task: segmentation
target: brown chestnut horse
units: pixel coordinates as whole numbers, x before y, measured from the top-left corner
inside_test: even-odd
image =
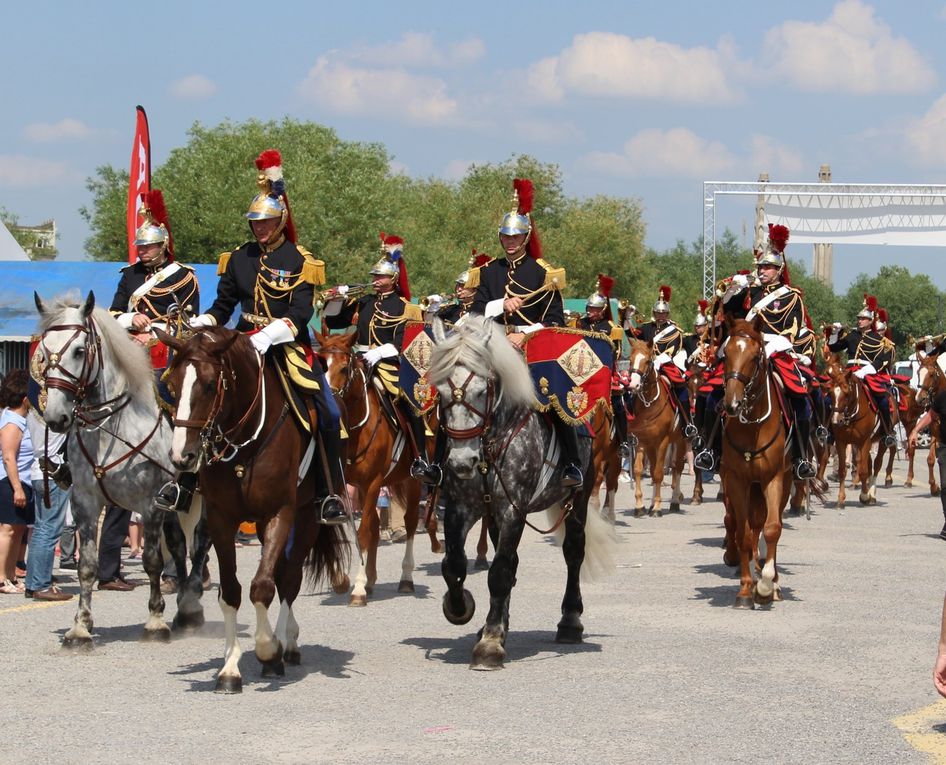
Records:
[[[831,368],[829,375],[829,388],[832,398],[831,429],[834,437],[838,458],[838,473],[839,491],[837,503],[838,509],[844,509],[846,498],[847,447],[851,446],[857,457],[857,468],[856,481],[861,487],[859,501],[863,504],[876,504],[876,479],[882,465],[884,449],[879,447],[876,458],[872,462],[870,453],[872,444],[882,438],[879,414],[874,410],[870,394],[865,384],[855,376],[853,367],[845,369]]]
[[[900,420],[907,435],[911,432],[919,419],[926,409],[917,402],[917,392],[907,383],[897,383],[897,387],[901,399],[906,405],[900,409]],[[937,480],[935,467],[936,463],[935,453],[936,439],[933,434],[926,458],[929,474],[929,484],[931,496],[938,496],[940,491]],[[908,442],[906,449],[908,468],[907,476],[904,482],[905,487],[912,487],[915,475],[914,469],[917,447]],[[896,447],[890,447],[890,454],[885,473],[885,486],[893,485],[892,468]]]
[[[635,490],[635,517],[643,517],[645,513],[642,496],[643,459],[646,454],[651,471],[653,493],[650,515],[662,517],[661,490],[668,450],[672,450],[671,488],[670,511],[679,511],[682,496],[680,483],[686,452],[686,443],[678,414],[671,400],[673,393],[668,385],[661,380],[654,364],[653,352],[649,344],[638,340],[630,340],[629,371],[630,381],[627,390],[634,396],[628,411],[634,416],[629,421],[628,429],[637,439],[637,446],[633,467]]]
[[[299,664],[298,625],[291,610],[305,572],[311,581],[342,579],[347,568],[349,548],[343,527],[318,523],[316,472],[320,466],[311,438],[294,419],[274,365],[262,360],[247,336],[228,328],[203,328],[186,341],[159,334],[162,340],[177,352],[165,378],[177,402],[171,446],[171,461],[181,471],[198,471],[207,509],[207,523],[220,568],[220,604],[224,617],[226,635],[225,664],[217,676],[217,692],[240,692],[243,684],[238,665],[241,654],[237,639],[237,615],[241,600],[241,587],[237,578],[234,539],[241,521],[255,521],[262,546],[260,561],[250,589],[250,599],[256,610],[255,652],[265,676],[284,675],[284,663]],[[278,592],[280,609],[274,632],[269,620],[268,609]]]
[[[915,405],[921,414],[928,408],[933,398],[946,388],[946,375],[939,363],[939,359],[938,355],[927,355],[921,359],[918,374],[918,389],[915,394]],[[930,487],[931,495],[938,496],[943,487],[938,486],[934,477],[935,451],[937,444],[937,431],[936,427],[931,427],[930,432],[932,437],[927,461],[930,472]],[[911,471],[908,478],[913,476]]]
[[[724,418],[720,472],[725,497],[726,553],[723,560],[731,564],[737,556],[740,568],[740,588],[734,604],[736,608],[753,609],[755,604],[781,600],[776,555],[782,528],[782,514],[787,504],[792,485],[791,462],[787,455],[788,437],[783,408],[769,360],[766,356],[763,336],[755,324],[740,319],[732,320],[727,317],[729,339],[724,348]],[[766,554],[758,582],[754,581],[750,563],[758,557],[758,541],[761,534],[765,538]]]
[[[377,554],[380,537],[380,520],[376,507],[381,488],[387,486],[404,508],[405,529],[407,533],[398,591],[404,593],[414,592],[413,575],[414,566],[413,543],[418,521],[421,484],[409,474],[414,455],[408,440],[409,434],[393,426],[384,411],[379,392],[373,383],[360,357],[353,352],[356,333],[334,335],[317,332],[318,354],[326,363],[329,383],[340,402],[348,437],[345,472],[347,481],[360,491],[362,511],[358,532],[360,548],[364,557],[354,581],[350,601],[351,606],[365,606],[377,581]],[[432,550],[439,553],[440,545],[433,530],[430,534]]]
[[[615,504],[622,461],[619,452],[619,444],[612,430],[613,415],[599,407],[592,418],[591,427],[594,437],[592,444],[592,462],[595,475],[591,498],[591,502],[597,511],[601,512],[600,493],[603,484],[606,492],[604,510],[608,519],[613,523],[615,519]]]

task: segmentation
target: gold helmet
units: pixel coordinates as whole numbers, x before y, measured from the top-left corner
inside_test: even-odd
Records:
[[[663,285],[659,288],[657,301],[653,307],[653,313],[670,313],[670,300],[672,292],[671,287]]]
[[[257,185],[260,191],[253,199],[245,216],[249,221],[279,218],[281,222],[274,235],[284,232],[287,239],[294,243],[296,242],[296,235],[286,194],[280,153],[275,149],[263,151],[255,161],[258,170]]]
[[[788,275],[784,253],[790,233],[788,228],[782,225],[769,224],[769,234],[763,250],[757,253],[755,264],[757,268],[763,265],[771,265],[776,266],[783,283],[788,284]]]
[[[870,319],[873,321],[877,312],[877,298],[871,295],[864,293],[863,309],[857,314],[857,319],[864,318]]]
[[[704,299],[700,299],[698,302],[698,311],[694,320],[694,326],[698,328],[705,326],[708,322],[706,311],[708,307],[708,301]]]
[[[614,283],[614,278],[602,274],[598,274],[596,291],[589,296],[586,302],[586,310],[593,308],[609,308],[610,296]]]
[[[407,300],[411,299],[407,273],[406,262],[403,257],[403,250],[404,240],[400,237],[380,232],[380,246],[382,257],[374,265],[369,273],[373,275],[388,276],[394,278],[397,291]]]
[[[144,219],[142,225],[136,230],[134,244],[136,246],[145,246],[155,244],[162,244],[162,250],[167,252],[169,257],[173,259],[173,240],[171,236],[167,211],[161,190],[154,189],[142,194],[142,205],[138,212]]]
[[[531,180],[518,178],[513,181],[514,188],[513,203],[513,209],[505,214],[499,226],[499,234],[514,236],[524,234],[526,235],[525,246],[527,254],[534,259],[541,258],[541,249],[531,216],[534,199],[534,188]]]

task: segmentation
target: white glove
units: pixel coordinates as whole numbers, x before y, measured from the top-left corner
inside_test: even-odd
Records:
[[[811,359],[807,355],[801,354],[796,354],[796,357],[800,364],[804,366],[811,366]]]
[[[211,314],[201,314],[190,319],[189,324],[193,328],[208,327],[218,325],[216,320]]]
[[[364,354],[364,360],[369,366],[373,366],[378,363],[381,359],[393,357],[398,355],[398,350],[393,344],[387,343],[371,349]]]
[[[839,333],[842,328],[842,324],[839,322],[834,322],[832,325],[835,334]]]
[[[349,285],[341,285],[336,288],[336,294],[344,297],[348,294],[349,290]]]
[[[749,279],[747,275],[743,274],[735,274],[732,278],[731,282],[731,286],[735,287],[739,290],[746,289],[749,285]]]
[[[114,316],[116,320],[123,329],[127,330],[131,329],[133,319],[136,313],[132,312],[127,312]]]
[[[671,357],[665,352],[658,355],[654,358],[654,366],[655,370],[659,370],[664,364],[668,363],[672,363]]]
[[[292,341],[294,337],[293,331],[288,323],[282,320],[278,320],[271,323],[250,337],[252,344],[261,355],[266,353],[273,344],[281,344]]]

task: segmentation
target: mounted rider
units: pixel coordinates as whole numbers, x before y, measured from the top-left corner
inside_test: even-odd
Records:
[[[355,325],[357,334],[354,351],[361,355],[379,391],[384,393],[387,401],[398,409],[408,426],[415,458],[411,468],[411,475],[429,482],[440,483],[440,467],[429,462],[426,443],[426,426],[423,418],[402,394],[399,385],[400,354],[402,349],[404,332],[408,323],[423,321],[423,313],[420,307],[410,302],[411,297],[406,262],[403,256],[403,238],[380,232],[381,257],[371,269],[373,293],[346,300],[347,288],[343,286],[336,289],[335,295],[326,305],[324,320],[329,328],[342,329]],[[390,414],[397,418],[392,407]]]
[[[814,343],[801,291],[791,285],[784,251],[789,237],[789,230],[784,226],[770,224],[768,239],[763,250],[757,253],[755,282],[751,284],[747,274],[736,274],[724,283],[728,284],[721,296],[724,312],[731,317],[760,322],[765,344],[765,353],[772,363],[772,369],[779,378],[791,408],[795,438],[791,441],[795,477],[800,481],[815,477],[816,471],[810,455],[811,443],[811,405],[809,397],[809,380],[814,374],[805,368],[810,367]],[[702,469],[711,469],[717,462],[712,443],[696,456],[695,465]],[[715,410],[721,396],[721,390],[708,398],[706,410],[707,423],[716,418]]]
[[[565,285],[565,270],[554,267],[542,259],[540,242],[531,217],[534,195],[533,183],[527,179],[514,179],[514,208],[503,217],[498,230],[499,240],[506,257],[495,259],[480,268],[477,292],[470,310],[504,325],[509,341],[519,346],[529,334],[543,327],[561,327],[565,324],[564,305],[561,290]],[[583,483],[576,428],[553,413],[550,418],[563,451],[563,487],[577,486]]]
[[[447,324],[456,325],[469,312],[474,300],[479,283],[479,269],[492,259],[484,253],[478,253],[474,247],[467,269],[460,273],[455,282],[454,301],[449,304],[441,305],[436,312],[436,317]]]
[[[857,329],[846,332],[840,323],[836,323],[826,330],[828,348],[834,352],[846,352],[848,357],[847,366],[856,368],[853,374],[864,382],[877,408],[884,434],[884,446],[896,446],[896,437],[893,430],[894,423],[889,394],[892,383],[889,373],[895,357],[895,347],[892,341],[877,330],[875,324],[878,314],[877,298],[865,293],[863,309],[857,314]]]
[[[148,349],[156,377],[158,395],[169,406],[173,400],[160,378],[168,364],[168,348],[155,335],[153,330],[157,329],[174,334],[179,324],[200,311],[199,287],[193,268],[175,261],[174,247],[167,210],[161,189],[154,189],[142,195],[142,206],[139,211],[144,221],[136,231],[134,243],[139,257],[136,262],[121,269],[121,277],[109,311],[134,340]],[[162,510],[188,512],[197,483],[197,474],[180,473],[176,481],[167,483],[154,498],[155,507]]]
[[[610,302],[610,297],[615,279],[609,276],[598,274],[596,290],[587,299],[584,313],[576,322],[576,329],[601,333],[610,337],[614,351],[612,366],[612,379],[616,381],[616,365],[622,354],[625,335],[624,329],[613,321]],[[619,383],[613,382],[611,400],[615,428],[621,457],[629,457],[627,414],[624,403],[623,388]]]
[[[653,306],[651,320],[640,325],[636,331],[637,338],[650,345],[654,356],[654,368],[669,385],[679,404],[679,410],[684,423],[684,436],[690,440],[698,434],[690,419],[689,396],[684,375],[686,367],[686,353],[684,349],[684,334],[679,325],[670,319],[672,288],[665,285],[659,287],[657,300]]]
[[[247,332],[254,347],[262,357],[274,360],[300,393],[316,407],[319,432],[311,434],[320,441],[324,474],[318,480],[323,483],[320,511],[322,523],[343,524],[348,516],[340,495],[346,491],[341,459],[342,452],[339,413],[319,363],[312,354],[308,326],[313,314],[314,287],[324,284],[324,263],[298,244],[283,181],[281,156],[277,150],[266,150],[256,160],[258,193],[252,201],[246,214],[254,239],[219,257],[217,295],[211,308],[191,321],[192,326],[224,326],[239,305],[241,313],[236,325],[238,331]]]

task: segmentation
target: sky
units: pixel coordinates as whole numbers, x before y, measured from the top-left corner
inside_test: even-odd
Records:
[[[101,165],[129,165],[136,103],[144,105],[149,115],[154,167],[185,142],[190,125],[252,118],[312,120],[333,127],[343,140],[382,142],[394,158],[393,171],[420,177],[461,178],[470,163],[499,162],[524,152],[561,167],[566,195],[581,197],[603,194],[637,198],[643,206],[647,245],[659,250],[701,236],[703,180],[754,181],[762,171],[778,182],[816,181],[820,164],[830,164],[834,182],[946,184],[946,0],[841,0],[835,3],[685,2],[480,3],[406,2],[259,2],[65,3],[36,0],[4,6],[4,109],[0,127],[0,204],[29,225],[56,218],[61,259],[83,259],[88,228],[77,211],[92,200],[84,182]],[[856,275],[893,262],[927,274],[946,289],[942,253],[934,248],[835,247],[835,288],[843,292]],[[754,200],[737,198],[720,205],[718,222],[751,246]],[[811,246],[789,244],[788,255],[811,262]]]

